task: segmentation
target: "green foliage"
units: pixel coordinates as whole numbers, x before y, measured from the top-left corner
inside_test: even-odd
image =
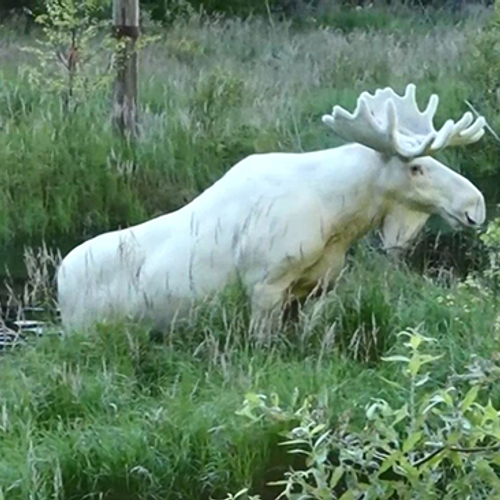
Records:
[[[240,289],[230,290],[218,301],[200,305],[186,322],[175,324],[165,337],[151,343],[149,332],[126,325],[104,325],[85,336],[43,339],[21,351],[4,354],[0,366],[0,499],[95,499],[208,500],[241,489],[237,498],[276,498],[284,485],[267,487],[292,465],[297,474],[286,478],[310,486],[298,472],[318,469],[341,488],[349,475],[358,487],[400,488],[407,495],[414,478],[410,465],[433,452],[428,435],[447,448],[420,467],[430,489],[440,490],[447,481],[463,492],[468,485],[491,489],[489,453],[460,453],[452,447],[489,446],[480,432],[496,432],[495,422],[486,420],[485,383],[495,409],[500,401],[497,374],[499,332],[498,297],[486,276],[473,276],[463,282],[420,275],[360,245],[335,290],[302,306],[296,319],[275,334],[266,348],[257,346],[249,334],[248,304]],[[367,17],[357,17],[362,24],[346,33],[310,22],[298,26],[269,17],[244,20],[208,17],[182,3],[166,33],[152,23],[149,33],[161,35],[141,52],[141,137],[133,146],[113,136],[109,123],[109,97],[104,85],[91,92],[83,80],[102,73],[104,57],[96,56],[78,88],[78,112],[67,115],[60,105],[65,73],[57,72],[53,46],[42,45],[48,77],[39,84],[17,69],[38,62],[38,55],[19,50],[32,40],[2,30],[0,92],[0,244],[8,257],[11,243],[40,245],[44,239],[65,253],[74,243],[100,232],[136,223],[187,203],[244,156],[257,152],[311,150],[340,144],[321,123],[320,116],[336,102],[351,107],[360,91],[391,84],[400,91],[409,80],[417,83],[419,103],[433,91],[441,96],[438,123],[464,112],[466,98],[489,117],[495,114],[493,100],[481,100],[483,84],[472,69],[479,58],[470,42],[482,27],[478,19],[465,19],[459,29],[448,23],[434,30],[411,11],[378,32]],[[486,192],[488,204],[497,201],[496,145],[488,136],[477,146],[444,153],[443,160],[472,178]],[[51,301],[50,288],[40,285],[55,262],[39,263],[36,251],[28,268],[36,283],[28,288],[25,303]],[[422,342],[416,352],[391,352],[400,331],[416,325],[437,343]],[[303,454],[290,455],[278,444],[280,432],[304,427],[309,466],[304,465]],[[434,363],[424,363],[413,377],[380,360],[387,355],[406,356],[416,367],[426,354],[444,356]],[[248,425],[235,413],[244,394],[277,394],[268,400],[250,398],[253,415],[267,415]],[[399,471],[382,484],[381,462],[391,456]],[[481,388],[468,408],[461,408],[469,390],[468,379]],[[495,252],[496,230],[493,224],[484,236],[486,246]],[[421,417],[424,402],[441,394],[445,398]],[[321,462],[311,450],[323,451],[325,445],[334,452]],[[297,413],[297,406],[309,394],[319,394]],[[356,456],[347,457],[331,447],[342,445]],[[336,422],[341,422],[322,442],[317,440]],[[484,475],[468,479],[472,465]],[[408,429],[428,433],[416,440]],[[54,91],[53,77],[62,84]],[[397,414],[403,419],[391,428]],[[325,429],[310,433],[320,423]]]
[[[347,9],[335,9],[324,14],[318,17],[322,24],[347,32],[357,29],[364,30],[368,30],[372,29],[377,30],[397,27],[398,18],[394,24],[394,16],[388,9],[380,9],[364,8],[355,10],[351,8]]]
[[[0,367],[0,489],[10,499],[84,498],[121,499],[138,497],[167,500],[216,498],[240,484],[248,484],[265,473],[275,442],[275,428],[244,428],[235,414],[241,395],[256,387],[277,388],[286,395],[298,384],[304,392],[317,391],[319,387],[340,387],[345,376],[351,380],[351,387],[365,388],[371,384],[370,377],[340,360],[324,360],[321,370],[304,365],[301,356],[285,356],[278,352],[252,350],[244,341],[246,324],[242,317],[239,295],[236,291],[222,303],[199,310],[189,324],[175,327],[161,343],[151,343],[148,332],[129,325],[103,325],[88,334],[61,339],[48,335],[22,350],[3,355]],[[350,404],[347,394],[338,393],[339,401]]]
[[[467,349],[478,349],[476,332],[495,322],[496,314],[491,308],[493,303],[490,289],[471,278],[467,282],[445,281],[441,284],[411,270],[403,263],[390,263],[386,256],[360,245],[336,287],[328,296],[328,300],[314,299],[305,304],[299,317],[298,330],[287,333],[292,342],[306,357],[316,351],[318,345],[371,366],[378,364],[380,357],[395,343],[399,330],[418,324],[430,329],[441,339],[452,339]]]
[[[477,90],[473,100],[478,109],[487,118],[489,127],[493,132],[497,152],[500,145],[498,134],[500,127],[500,23],[500,3],[496,0],[494,6],[493,12],[484,28],[479,32],[470,34],[471,53],[470,68],[471,82]],[[486,174],[488,167],[496,170],[493,165],[494,159],[488,156],[485,160],[483,168]],[[497,196],[495,192],[495,201],[497,201]]]
[[[488,264],[479,278],[479,280],[486,281],[488,288],[497,293],[499,289],[500,281],[500,219],[498,217],[490,221],[485,231],[481,234],[480,238],[487,248]]]
[[[291,15],[316,3],[314,0],[164,0],[160,1],[156,0],[145,0],[144,7],[150,11],[153,18],[160,21],[172,22],[176,20],[178,15],[183,16],[190,11],[198,11],[202,10],[209,14],[224,14],[232,16],[237,16],[246,17],[250,15],[268,15],[276,13]]]
[[[324,401],[314,402],[314,398],[308,396],[300,407],[296,409],[297,397],[292,401],[291,410],[283,410],[276,395],[269,398],[255,394],[248,394],[243,407],[238,413],[253,422],[289,422],[283,445],[293,454],[304,456],[304,468],[287,472],[284,479],[273,484],[284,488],[278,498],[296,499],[307,498],[320,500],[351,499],[405,499],[424,498],[429,499],[494,498],[500,494],[498,471],[500,464],[500,414],[490,400],[482,404],[489,381],[487,377],[474,377],[470,383],[463,383],[458,375],[450,377],[445,385],[437,389],[429,389],[432,365],[443,358],[426,348],[436,341],[424,336],[415,330],[406,330],[399,335],[407,339],[401,353],[386,357],[383,361],[403,365],[387,382],[402,394],[403,404],[395,407],[383,398],[375,398],[366,408],[364,427],[359,431],[352,431],[347,422],[340,420],[333,429],[324,410]]]
[[[328,425],[323,429],[339,428],[324,442],[341,444],[355,453],[356,462],[341,462],[361,481],[360,467],[368,467],[369,457],[383,445],[401,465],[407,453],[416,461],[434,449],[422,437],[408,452],[397,455],[409,435],[407,424],[412,421],[410,404],[399,425],[390,428],[397,412],[409,401],[413,384],[414,425],[417,432],[426,425],[438,445],[471,446],[482,436],[465,424],[484,417],[475,403],[462,412],[459,399],[469,390],[468,383],[487,387],[494,408],[499,404],[498,369],[498,301],[490,295],[487,301],[473,283],[440,285],[390,262],[375,252],[359,249],[336,290],[304,306],[297,322],[289,322],[265,348],[257,345],[249,334],[248,304],[240,288],[228,289],[222,298],[198,306],[187,320],[174,324],[164,337],[152,341],[149,331],[128,324],[102,325],[87,334],[60,338],[47,335],[23,348],[2,355],[0,370],[0,489],[8,500],[61,498],[122,499],[145,498],[164,500],[224,498],[227,492],[247,488],[237,499],[243,500],[259,494],[264,498],[276,498],[283,486],[266,486],[267,482],[279,481],[290,466],[296,471],[308,470],[301,455],[291,455],[279,444],[281,432],[307,427],[302,421]],[[438,342],[422,341],[416,350],[392,350],[401,328],[415,324]],[[35,278],[27,290],[36,300],[44,297],[44,262],[31,253]],[[369,315],[357,311],[372,311],[386,326],[349,344],[356,332],[373,326]],[[439,402],[419,420],[422,404],[451,385],[457,390],[442,393],[453,402]],[[375,361],[388,355],[405,356],[411,361],[401,364],[415,373],[394,371],[394,363]],[[241,404],[241,394],[276,394],[267,398],[249,397],[243,413],[257,418],[245,421],[236,412]],[[379,336],[376,355],[368,366],[360,352],[371,352],[374,337]],[[334,452],[323,464],[326,473],[339,461]],[[479,463],[477,458],[465,456],[464,467]],[[396,477],[392,483],[408,489],[404,478]],[[378,317],[373,304],[386,304]],[[297,411],[307,395],[318,394]],[[443,357],[431,364],[427,355]],[[427,370],[431,373],[425,384],[420,385]],[[458,441],[451,441],[457,430],[461,432]],[[476,401],[484,404],[482,389]],[[311,435],[315,445],[321,433]],[[363,445],[348,436],[363,438]],[[454,455],[448,449],[442,457]],[[344,483],[346,471],[338,483]]]
[[[491,18],[485,28],[477,35],[474,41],[474,65],[477,73],[476,77],[481,80],[484,88],[484,98],[488,100],[491,105],[495,106],[496,111],[499,111],[500,101],[497,93],[500,82],[500,78],[498,74],[500,70],[500,3],[496,0]]]
[[[164,20],[166,14],[185,4],[189,4],[191,8],[198,9],[202,7],[211,13],[215,12],[236,15],[265,14],[269,11],[290,14],[317,7],[323,4],[317,0],[198,0],[141,0],[142,7],[150,11],[156,19]],[[39,12],[44,10],[44,0],[4,0],[0,9],[5,11],[18,10],[26,8]],[[450,2],[446,0],[436,1],[422,0],[410,2],[401,2],[404,6],[408,4],[419,7],[428,6],[447,7]],[[358,1],[343,1],[331,1],[335,5],[339,4],[345,7],[354,8],[358,6]],[[109,6],[110,0],[101,0],[102,4]],[[329,4],[328,0],[324,3]]]
[[[45,13],[37,16],[34,21],[42,27],[43,38],[37,41],[37,47],[24,47],[26,51],[35,55],[38,60],[38,68],[31,65],[25,68],[30,84],[37,86],[43,85],[46,92],[53,92],[61,97],[66,112],[85,102],[92,93],[108,87],[111,74],[100,69],[96,59],[102,49],[109,45],[109,37],[101,37],[100,31],[111,23],[96,21],[96,14],[103,8],[99,0],[44,0]]]
[[[45,17],[47,34],[35,54],[19,51],[28,44],[25,38],[8,42],[9,49],[0,53],[2,68],[0,75],[0,245],[29,243],[39,247],[44,238],[51,246],[68,246],[95,233],[134,223],[180,207],[207,187],[244,156],[257,152],[310,150],[334,146],[340,143],[321,123],[320,116],[336,102],[352,107],[360,91],[390,84],[401,91],[409,80],[417,84],[420,99],[436,91],[441,99],[438,121],[457,116],[465,110],[464,99],[475,100],[480,88],[472,85],[467,62],[472,56],[466,38],[477,31],[477,20],[466,21],[460,29],[447,25],[438,36],[431,32],[357,30],[345,35],[331,29],[306,26],[296,31],[287,22],[270,24],[267,20],[252,19],[247,21],[212,19],[191,11],[171,25],[166,36],[154,25],[148,35],[159,35],[141,51],[140,121],[142,136],[134,148],[114,138],[109,126],[110,117],[108,57],[106,51],[94,56],[93,48],[103,34],[96,32],[98,24],[83,7],[68,17]],[[485,191],[490,202],[498,198],[495,169],[497,146],[487,137],[477,146],[444,153],[444,161],[464,172]],[[71,44],[71,25],[77,18],[83,22],[77,26],[83,41],[82,51],[91,57],[88,62],[69,74],[55,53]],[[69,121],[60,102],[68,97],[70,74],[73,80],[73,104],[79,106]],[[419,17],[409,12],[404,19],[411,24]],[[489,117],[489,108],[477,107]]]
[[[2,386],[0,390],[3,412],[0,443],[0,487],[8,499],[20,499],[32,495],[39,499],[58,498],[93,498],[118,499],[144,497],[159,499],[198,498],[201,491],[212,492],[226,483],[235,484],[234,478],[245,479],[241,463],[252,470],[266,454],[266,432],[245,435],[225,417],[227,407],[236,404],[237,390],[218,391],[225,384],[219,373],[207,374],[204,366],[179,352],[175,353],[150,344],[146,333],[125,327],[121,329],[102,329],[93,336],[65,340],[45,339],[33,350],[2,359]],[[249,440],[255,445],[261,443],[258,449],[250,449]],[[224,429],[218,427],[223,421]]]

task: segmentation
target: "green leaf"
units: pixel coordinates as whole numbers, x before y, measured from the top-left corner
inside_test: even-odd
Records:
[[[489,400],[487,405],[484,409],[484,416],[489,420],[493,422],[498,423],[499,421],[499,417],[498,412],[493,406],[491,402],[491,400]]]
[[[396,453],[392,453],[391,455],[384,459],[380,467],[379,466],[378,474],[380,475],[384,473],[387,470],[394,465],[397,459],[397,455]]]
[[[318,433],[322,431],[322,430],[326,428],[326,424],[318,424],[310,431],[310,435],[313,436]]]
[[[413,377],[416,376],[420,369],[421,364],[422,364],[421,360],[421,356],[419,354],[415,354],[411,359],[408,365],[408,369],[410,373]]]
[[[420,474],[418,469],[411,464],[403,455],[399,459],[399,466],[405,471],[407,476],[410,481],[414,481],[418,479]]]
[[[329,449],[325,447],[319,451],[315,449],[314,457],[314,461],[318,464],[324,464],[326,461],[328,457]]]
[[[424,338],[417,334],[415,334],[410,336],[410,346],[411,346],[413,350],[417,350],[421,344]]]
[[[339,499],[340,500],[355,500],[357,497],[355,493],[351,490],[347,490]]]
[[[420,361],[422,365],[436,361],[444,357],[444,354],[439,355],[435,356],[424,354],[422,355],[420,355]]]
[[[339,481],[342,477],[344,473],[344,470],[342,466],[339,466],[334,469],[329,482],[329,486],[332,490],[335,488]]]
[[[403,444],[402,449],[404,453],[408,453],[409,451],[413,450],[414,446],[420,441],[423,435],[423,431],[417,431],[412,434],[405,440]]]
[[[498,492],[500,493],[500,480],[497,474],[485,459],[480,459],[476,461],[475,466],[476,472],[482,480],[488,483]]]
[[[234,497],[235,500],[239,498],[240,496],[245,495],[248,491],[248,490],[246,487],[235,494]]]
[[[307,445],[308,443],[308,441],[304,439],[293,439],[295,440],[291,440],[285,441],[280,443],[281,446],[290,446],[300,444]]]
[[[394,356],[382,357],[381,360],[387,362],[403,362],[408,363],[410,362],[410,358],[407,357],[402,355],[392,355]]]
[[[379,375],[378,377],[386,383],[391,386],[401,390],[405,390],[406,389],[403,385],[399,384],[396,382]]]
[[[441,359],[444,355],[435,356],[424,354],[419,354],[415,353],[410,361],[409,366],[409,370],[413,377],[419,372],[421,366]]]
[[[250,406],[245,406],[241,409],[236,411],[235,414],[238,416],[246,417],[254,422],[258,421],[261,418],[254,415],[249,407]]]
[[[457,452],[451,452],[449,453],[449,457],[455,467],[459,470],[463,469],[464,463],[461,454]]]
[[[265,398],[264,396],[254,393],[250,392],[245,395],[245,398],[247,402],[252,404],[253,405],[260,405],[263,401]]]
[[[458,445],[462,437],[462,432],[461,430],[457,430],[455,429],[448,434],[447,440],[447,444],[450,445]]]
[[[466,395],[463,400],[460,406],[461,406],[461,410],[462,412],[466,412],[469,408],[475,401],[477,397],[480,387],[478,385],[471,387],[471,388]]]
[[[276,481],[271,481],[266,483],[266,485],[271,486],[281,486],[286,485],[288,484],[288,480],[278,480]]]
[[[428,382],[430,378],[430,374],[428,373],[426,373],[426,374],[422,376],[414,382],[415,387],[420,387],[424,385]]]
[[[408,417],[409,415],[408,409],[408,405],[406,402],[405,405],[394,413],[394,419],[392,423],[393,427],[404,419]]]
[[[288,453],[291,454],[299,454],[303,455],[310,456],[310,452],[306,451],[307,450],[295,449],[291,449],[293,450],[288,450]]]
[[[326,441],[330,436],[330,431],[327,431],[319,437],[316,441],[314,445],[314,449],[324,446],[324,441]]]

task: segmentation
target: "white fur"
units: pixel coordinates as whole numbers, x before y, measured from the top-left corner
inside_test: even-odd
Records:
[[[311,153],[254,155],[238,163],[217,182],[184,208],[128,229],[103,234],[80,245],[66,256],[58,272],[58,291],[63,324],[68,328],[82,328],[96,321],[127,317],[149,320],[158,327],[166,326],[177,311],[189,306],[192,300],[220,291],[239,277],[252,298],[254,309],[271,310],[282,302],[287,292],[305,295],[327,274],[333,280],[342,268],[345,254],[352,242],[379,225],[385,247],[403,246],[417,233],[432,212],[437,212],[452,221],[456,220],[466,224],[465,213],[478,223],[484,222],[485,210],[483,196],[469,181],[431,158],[423,158],[407,163],[393,158],[389,166],[381,154],[359,145],[348,145],[339,148]],[[418,164],[422,171],[414,176],[411,171],[412,164]]]
[[[360,144],[350,144],[338,148],[301,154],[275,153],[250,156],[231,168],[222,178],[182,209],[130,228],[103,234],[80,245],[65,257],[58,272],[58,293],[63,324],[66,329],[83,329],[98,321],[131,318],[137,321],[145,321],[158,328],[165,328],[177,313],[183,314],[194,301],[215,294],[239,279],[251,298],[253,315],[257,318],[279,309],[288,294],[298,297],[306,295],[319,283],[334,280],[342,269],[346,252],[352,243],[374,228],[380,228],[385,248],[405,246],[420,230],[431,213],[438,213],[452,224],[479,225],[485,220],[485,206],[483,196],[469,181],[430,157],[407,159],[378,152]]]

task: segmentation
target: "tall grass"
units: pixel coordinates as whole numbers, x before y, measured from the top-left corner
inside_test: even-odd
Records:
[[[443,359],[431,373],[433,384],[466,367],[475,357],[496,364],[499,338],[498,297],[478,282],[418,274],[362,245],[357,248],[335,290],[302,306],[296,319],[274,333],[266,347],[256,345],[249,335],[248,305],[237,289],[216,302],[200,306],[187,321],[176,325],[161,339],[151,340],[148,332],[130,325],[102,325],[87,336],[42,339],[0,358],[0,499],[94,499],[209,500],[246,486],[270,499],[277,493],[265,485],[268,480],[279,477],[292,461],[278,445],[280,424],[247,427],[236,414],[247,391],[277,393],[284,402],[298,394],[320,394],[332,425],[345,413],[352,414],[352,425],[361,425],[365,405],[378,395],[395,402],[402,394],[381,380],[392,370],[378,361],[391,350],[399,330],[419,326],[424,333],[437,339]],[[438,123],[464,112],[463,98],[473,101],[495,126],[500,120],[493,100],[485,98],[476,70],[481,61],[471,48],[482,30],[477,17],[456,25],[412,27],[411,17],[378,32],[371,28],[340,31],[320,22],[293,27],[290,23],[256,19],[240,21],[191,17],[175,23],[141,54],[141,140],[132,147],[112,136],[107,93],[90,95],[71,116],[64,116],[58,97],[30,84],[22,65],[35,63],[19,48],[34,41],[15,36],[3,26],[0,43],[0,242],[7,251],[15,243],[39,244],[44,239],[55,246],[83,239],[101,231],[134,223],[182,206],[248,153],[277,150],[298,151],[335,146],[340,143],[323,128],[320,118],[335,102],[352,107],[360,91],[390,84],[400,91],[410,81],[416,82],[420,101],[433,90],[441,95]],[[443,153],[442,158],[484,187],[490,204],[495,203],[496,148],[488,137],[475,147]],[[500,393],[494,386],[490,398],[498,404]]]
[[[417,83],[421,102],[434,90],[442,97],[437,123],[465,111],[464,98],[476,103],[495,125],[498,116],[494,111],[481,105],[482,86],[469,79],[474,66],[471,47],[480,30],[475,18],[456,26],[446,25],[412,30],[406,17],[401,29],[383,30],[355,30],[345,34],[324,24],[295,29],[289,23],[255,19],[246,21],[211,19],[194,15],[161,31],[161,41],[148,46],[141,55],[141,99],[142,140],[132,149],[112,135],[109,120],[109,94],[106,90],[89,95],[73,115],[64,117],[59,98],[29,83],[24,67],[37,63],[20,48],[36,43],[34,39],[16,38],[5,27],[0,42],[0,159],[1,169],[0,243],[25,242],[39,245],[42,239],[55,244],[85,238],[103,230],[131,224],[182,206],[223,174],[232,165],[250,153],[278,150],[299,151],[335,146],[340,142],[322,126],[320,117],[336,103],[352,107],[360,91],[390,84],[400,91],[410,81]],[[442,154],[447,161],[480,183],[483,176],[495,170],[496,146],[486,138],[480,145]],[[485,188],[492,185],[490,178],[485,179]]]
[[[257,346],[249,337],[246,304],[237,293],[201,308],[184,324],[180,324],[159,342],[152,342],[147,332],[130,325],[101,326],[88,336],[42,339],[32,346],[4,355],[0,365],[0,487],[5,498],[124,499],[128,498],[183,499],[223,498],[226,492],[248,486],[272,499],[264,483],[283,472],[292,460],[276,447],[280,424],[247,427],[236,413],[246,392],[276,393],[286,403],[297,391],[301,398],[316,393],[330,403],[325,407],[332,424],[348,411],[354,424],[361,419],[365,407],[374,396],[398,402],[400,393],[383,382],[392,369],[378,363],[379,356],[390,351],[397,333],[408,326],[419,326],[422,332],[437,339],[444,358],[431,375],[436,386],[454,372],[461,372],[474,358],[490,359],[498,344],[497,299],[480,297],[477,290],[457,283],[446,288],[390,262],[373,251],[360,249],[334,292],[305,306],[296,322],[288,323],[283,331],[277,331],[268,347]],[[500,402],[498,387],[489,393],[494,403]]]

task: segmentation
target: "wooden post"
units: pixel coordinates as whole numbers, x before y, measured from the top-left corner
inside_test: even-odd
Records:
[[[116,53],[116,79],[114,89],[113,123],[122,134],[127,137],[134,137],[137,133],[138,113],[137,109],[138,79],[138,58],[136,48],[136,43],[140,35],[139,20],[139,0],[114,0],[113,9],[113,20],[115,35],[117,39],[118,47]]]

